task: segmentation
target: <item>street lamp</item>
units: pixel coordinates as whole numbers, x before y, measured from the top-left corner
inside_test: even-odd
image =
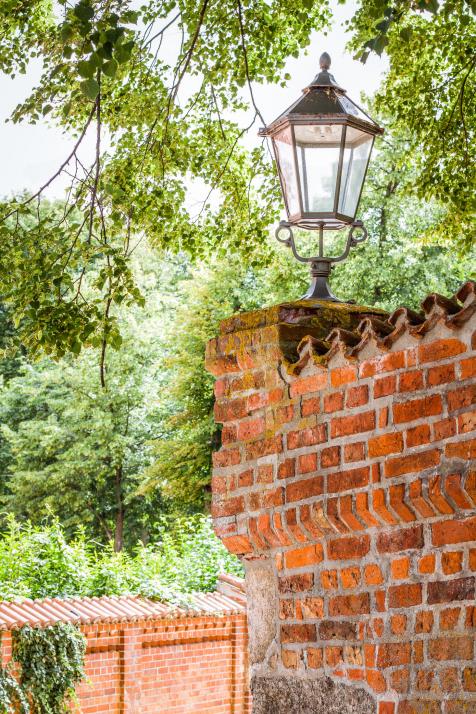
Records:
[[[329,70],[332,59],[324,52],[320,58],[320,71],[298,100],[267,127],[260,130],[260,136],[271,137],[288,220],[281,222],[276,232],[278,240],[291,248],[297,260],[311,264],[312,284],[303,299],[339,300],[330,292],[327,280],[334,264],[344,260],[352,247],[366,239],[367,233],[362,223],[356,216],[375,136],[384,132],[338,85]],[[292,227],[319,231],[319,250],[317,256],[303,257],[297,252]],[[350,226],[345,249],[339,257],[324,256],[324,231],[341,229]],[[279,237],[284,230],[286,238]]]

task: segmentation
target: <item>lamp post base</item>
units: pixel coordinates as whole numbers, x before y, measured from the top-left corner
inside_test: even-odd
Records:
[[[282,220],[276,231],[277,240],[291,249],[294,256],[299,262],[310,264],[312,281],[308,290],[301,300],[318,300],[349,304],[356,301],[343,301],[334,296],[329,287],[328,281],[333,265],[346,259],[351,249],[366,239],[367,232],[361,221],[357,220],[351,224],[344,249],[340,256],[326,257],[324,253],[324,231],[326,224],[322,221],[317,221],[313,226],[309,225],[305,226],[308,230],[319,230],[319,255],[311,257],[302,256],[297,252],[291,223]],[[288,235],[284,238],[280,238],[279,233],[284,230]],[[363,234],[359,237],[354,236],[354,231],[359,231]]]
[[[306,300],[310,299],[325,300],[335,302],[344,302],[336,297],[331,291],[329,286],[328,281],[332,267],[330,261],[322,260],[311,262],[311,283],[306,293],[301,299]]]

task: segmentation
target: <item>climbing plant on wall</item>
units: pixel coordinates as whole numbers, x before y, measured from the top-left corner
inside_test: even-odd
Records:
[[[33,710],[37,714],[61,714],[68,710],[68,701],[74,697],[74,689],[84,676],[84,660],[86,645],[85,637],[76,627],[68,623],[60,623],[41,629],[28,626],[12,631],[12,662],[19,664],[18,680],[13,676],[9,668],[0,668],[0,714],[8,714],[13,711],[26,714]]]

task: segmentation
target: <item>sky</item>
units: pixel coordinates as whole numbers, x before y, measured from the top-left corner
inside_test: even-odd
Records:
[[[2,99],[0,110],[0,153],[2,168],[0,175],[0,195],[5,196],[25,190],[34,192],[53,174],[65,159],[74,143],[74,138],[63,133],[60,129],[43,124],[31,125],[26,124],[14,125],[6,121],[16,105],[26,98],[40,76],[40,65],[36,63],[30,66],[28,74],[11,79],[0,75],[0,95]],[[365,65],[355,61],[345,48],[348,38],[344,29],[345,20],[352,14],[354,6],[352,2],[341,5],[336,2],[333,8],[334,21],[332,29],[326,36],[322,33],[314,33],[307,55],[302,53],[300,57],[290,59],[285,69],[292,77],[285,88],[274,85],[256,85],[254,90],[258,105],[268,123],[275,118],[300,95],[302,89],[313,79],[319,68],[319,57],[323,51],[327,51],[333,60],[331,70],[339,85],[347,89],[350,96],[358,101],[363,90],[370,95],[378,86],[386,68],[385,61],[371,56]],[[49,195],[61,196],[65,183],[58,180]],[[258,125],[250,130],[249,142],[258,141],[256,134]],[[90,150],[93,145],[93,135],[89,139]]]

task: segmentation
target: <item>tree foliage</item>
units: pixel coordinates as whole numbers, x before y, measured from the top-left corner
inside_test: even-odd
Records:
[[[476,42],[476,6],[473,0],[372,0],[362,2],[350,24],[352,35],[351,45],[363,61],[373,52],[387,55],[391,66],[376,96],[376,107],[389,118],[393,129],[409,137],[406,158],[416,169],[410,191],[422,199],[436,198],[445,209],[431,233],[437,238],[467,247],[474,244],[476,224]]]

